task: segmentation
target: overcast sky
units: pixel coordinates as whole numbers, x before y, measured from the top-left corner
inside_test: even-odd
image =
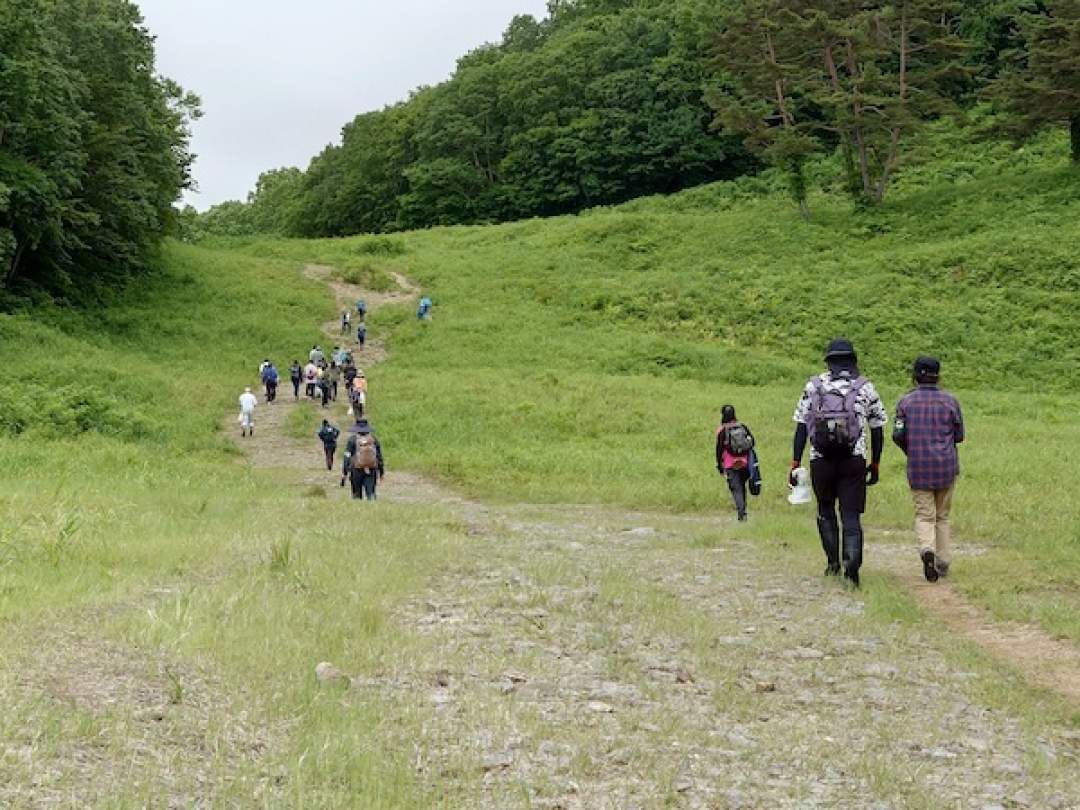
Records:
[[[403,99],[417,86],[436,83],[450,76],[457,58],[484,42],[497,41],[514,15],[527,12],[539,18],[545,14],[546,0],[257,0],[136,0],[157,40],[158,70],[201,96],[205,115],[195,126],[194,149],[199,157],[194,170],[200,193],[187,196],[200,210],[227,199],[243,199],[263,170],[293,165],[305,168],[310,158],[330,142],[338,142],[341,127],[357,114]]]

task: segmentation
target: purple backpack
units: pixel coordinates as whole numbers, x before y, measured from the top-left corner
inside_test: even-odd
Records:
[[[865,377],[860,376],[851,380],[846,394],[826,388],[826,384],[820,377],[815,379],[810,399],[810,406],[807,427],[812,447],[824,458],[842,458],[851,456],[862,434],[862,422],[855,408],[859,392],[868,382]]]

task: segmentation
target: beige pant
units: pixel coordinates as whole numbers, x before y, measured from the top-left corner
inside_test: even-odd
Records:
[[[950,538],[950,515],[955,483],[946,489],[936,490],[912,490],[915,510],[915,535],[920,548],[920,553],[927,550],[933,551],[940,564],[947,566],[951,559]]]

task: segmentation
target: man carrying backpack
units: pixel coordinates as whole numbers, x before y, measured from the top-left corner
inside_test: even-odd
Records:
[[[790,480],[795,486],[795,472],[800,466],[806,443],[810,443],[811,478],[818,505],[817,526],[827,561],[826,575],[839,575],[842,561],[844,576],[854,587],[858,587],[863,548],[862,514],[865,510],[867,487],[877,484],[884,441],[885,409],[872,383],[860,374],[855,351],[850,341],[838,338],[829,344],[825,357],[828,371],[809,380],[795,409],[794,420],[797,424]],[[840,509],[839,521],[836,512],[837,501]]]
[[[734,503],[739,521],[747,521],[747,486],[751,477],[750,457],[755,445],[754,437],[748,427],[737,420],[734,405],[725,405],[722,409],[722,423],[717,430],[716,451],[717,470],[725,475]]]
[[[276,392],[279,380],[279,374],[276,368],[272,362],[268,360],[262,371],[261,378],[265,387],[267,403],[272,403],[276,398]]]
[[[916,360],[913,369],[913,380],[918,387],[902,398],[897,407],[892,439],[907,455],[907,477],[913,496],[915,511],[915,534],[920,547],[920,556],[927,581],[934,582],[948,574],[950,562],[950,515],[955,483],[959,475],[958,445],[964,441],[965,431],[960,405],[951,394],[939,388],[940,363],[936,358],[923,356]]]
[[[366,496],[368,500],[375,500],[377,484],[384,477],[385,469],[381,446],[366,419],[359,419],[349,432],[353,434],[347,442],[342,480],[343,486],[347,474],[350,479],[353,499],[361,499]]]
[[[321,427],[317,435],[323,445],[326,460],[327,470],[333,470],[334,466],[334,458],[336,451],[338,438],[340,434],[339,429],[330,424],[328,420],[324,419]]]

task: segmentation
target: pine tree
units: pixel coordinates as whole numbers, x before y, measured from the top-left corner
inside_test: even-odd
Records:
[[[1017,33],[1024,44],[1007,54],[1008,66],[991,85],[989,93],[1009,115],[1003,127],[1018,138],[1026,138],[1050,126],[1065,126],[1070,132],[1072,161],[1080,164],[1080,0],[1049,0],[1042,9],[1023,13],[1017,19]]]
[[[954,30],[958,5],[952,0],[899,0],[895,2],[847,0],[746,0],[731,14],[717,41],[721,65],[734,75],[734,94],[717,102],[719,124],[740,130],[753,142],[768,142],[781,161],[802,160],[813,148],[838,143],[851,170],[850,186],[858,204],[871,205],[881,202],[901,158],[904,140],[929,118],[948,111],[952,103],[946,90],[967,72],[960,61],[965,45]]]

